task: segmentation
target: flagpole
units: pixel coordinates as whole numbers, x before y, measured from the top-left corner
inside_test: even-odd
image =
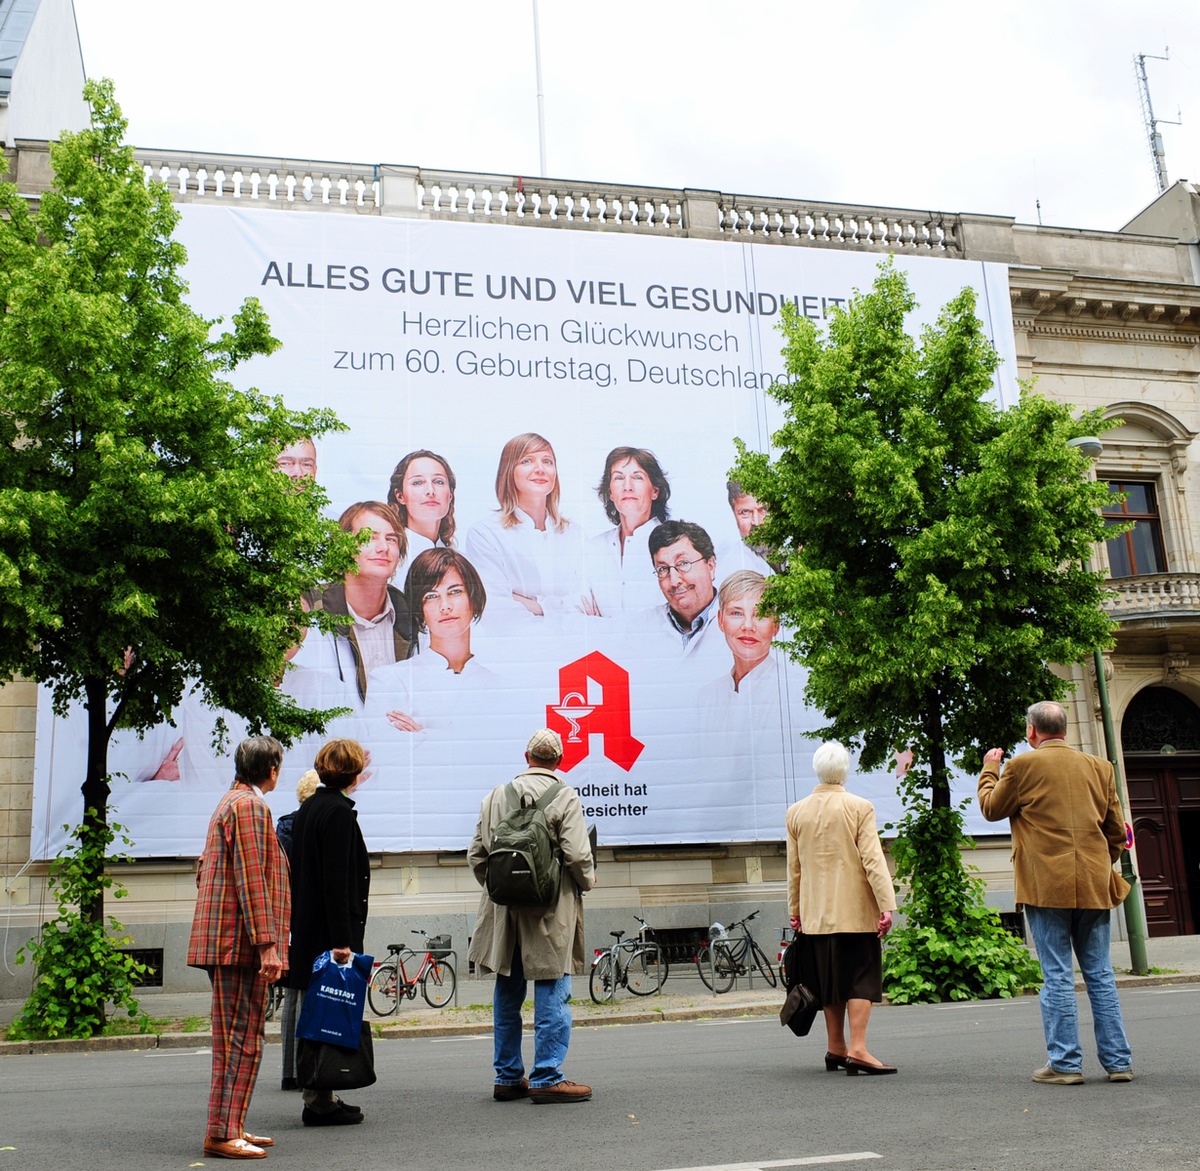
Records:
[[[547,173],[545,123],[544,114],[544,99],[540,47],[540,30],[537,0],[532,0],[537,100],[540,176],[545,177]]]

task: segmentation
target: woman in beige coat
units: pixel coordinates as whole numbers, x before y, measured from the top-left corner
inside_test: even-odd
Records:
[[[882,1000],[881,940],[891,928],[896,895],[877,832],[874,808],[869,801],[845,791],[851,756],[842,744],[830,740],[814,754],[814,767],[819,782],[812,794],[791,806],[786,815],[789,912],[793,929],[809,937],[801,963],[801,978],[823,1004],[828,1041],[825,1063],[828,1072],[843,1068],[850,1074],[895,1074],[896,1068],[878,1061],[867,1049],[866,1034],[873,1002]],[[846,1018],[851,1036],[846,1039]]]

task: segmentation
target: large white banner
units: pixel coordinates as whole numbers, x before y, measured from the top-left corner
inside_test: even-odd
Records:
[[[784,300],[816,319],[874,281],[879,256],[867,253],[257,209],[185,207],[181,227],[194,306],[208,316],[231,313],[247,294],[262,299],[283,349],[237,372],[243,383],[281,394],[292,407],[332,406],[350,430],[289,452],[289,471],[315,475],[348,525],[373,529],[357,574],[327,590],[321,604],[355,615],[355,625],[333,637],[310,632],[283,684],[304,703],[352,709],[328,733],[358,737],[371,750],[371,772],[354,797],[372,850],[465,849],[485,791],[518,772],[529,733],[546,724],[561,731],[567,750],[563,768],[605,844],[780,840],[786,806],[810,790],[818,715],[803,706],[804,673],[770,649],[775,626],[755,616],[756,592],[771,569],[740,531],[756,521],[755,502],[726,493],[735,437],[764,450],[780,415],[764,389],[784,375],[777,324]],[[230,759],[211,750],[214,716],[189,699],[171,725],[114,742],[114,818],[131,829],[138,856],[197,855],[213,805],[232,779]],[[920,307],[910,323],[914,333],[966,284],[977,288],[980,316],[1004,360],[995,391],[1001,402],[1015,401],[1015,359],[1005,266],[901,256]],[[39,707],[32,856],[52,857],[81,813],[83,721],[54,718],[44,697]],[[881,824],[901,812],[892,774],[854,775],[849,785],[876,802]],[[273,805],[281,813],[296,806],[291,790],[321,741],[291,748]],[[986,830],[973,809],[969,827]]]

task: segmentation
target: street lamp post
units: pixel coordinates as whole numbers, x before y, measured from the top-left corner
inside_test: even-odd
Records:
[[[1147,926],[1140,885],[1131,848],[1122,848],[1120,859],[1122,875],[1131,887],[1123,905],[1125,921],[1130,950],[1131,969],[1136,976],[1149,974],[1147,951]],[[1101,650],[1097,647],[1093,652],[1097,695],[1100,705],[1106,753],[1114,771],[1119,800],[1126,816],[1131,817],[1120,752],[1116,739]],[[1077,448],[1085,457],[1094,460],[1103,452],[1103,443],[1096,437],[1086,436],[1069,440],[1068,445]]]

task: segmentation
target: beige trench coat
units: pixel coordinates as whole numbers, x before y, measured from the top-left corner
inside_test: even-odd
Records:
[[[544,811],[563,857],[564,867],[557,904],[547,910],[503,907],[493,903],[484,891],[481,898],[468,958],[485,971],[510,975],[514,946],[520,942],[523,971],[529,980],[559,979],[566,974],[583,972],[584,960],[583,917],[581,892],[593,888],[595,877],[593,859],[580,799],[574,788],[566,784]],[[505,813],[504,784],[493,789],[482,803],[480,818],[468,854],[468,861],[481,886],[485,880],[485,865],[492,834]],[[553,770],[532,766],[513,780],[519,794],[537,799],[560,777]]]

